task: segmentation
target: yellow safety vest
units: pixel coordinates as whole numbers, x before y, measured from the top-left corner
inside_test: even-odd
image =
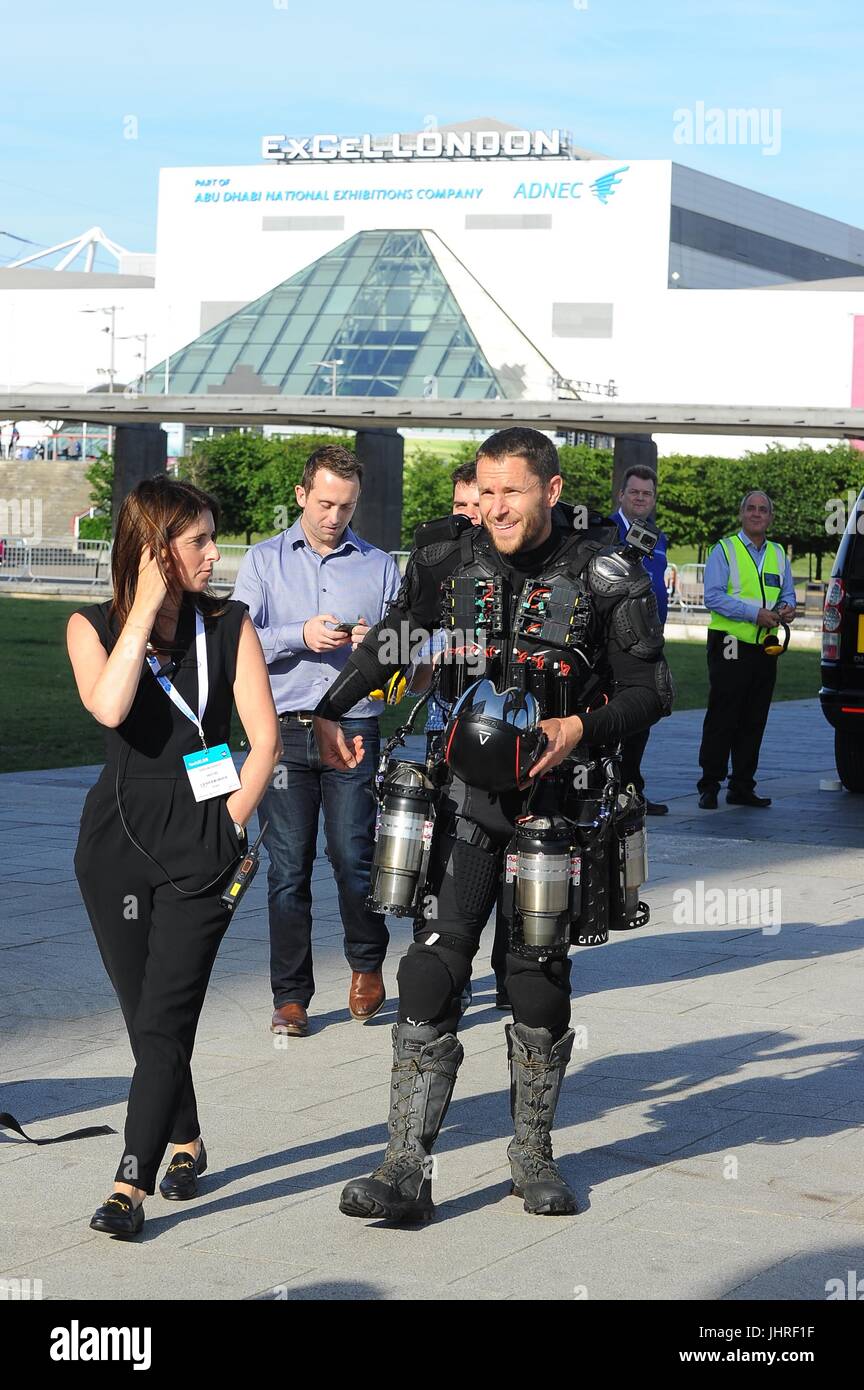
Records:
[[[761,573],[752,555],[736,533],[719,541],[730,565],[726,592],[732,597],[758,602],[761,607],[771,609],[780,597],[785,573],[786,557],[782,547],[775,542],[768,540]],[[712,611],[708,628],[727,632],[748,643],[755,644],[763,640],[768,630],[752,622],[730,619],[719,613]],[[769,631],[777,632],[777,625]]]

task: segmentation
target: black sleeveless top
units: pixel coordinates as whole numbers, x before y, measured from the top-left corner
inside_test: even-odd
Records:
[[[145,661],[133,703],[125,720],[116,728],[106,728],[106,765],[114,769],[119,758],[124,778],[187,778],[182,756],[202,749],[197,727],[173,704]],[[204,617],[209,689],[207,706],[202,721],[208,746],[228,742],[240,631],[247,608],[241,601],[228,600],[220,617]],[[195,606],[191,595],[183,594],[174,643],[175,670],[165,674],[195,713],[198,707],[198,678],[195,637]],[[109,618],[111,605],[109,601],[76,610],[92,625],[109,656],[121,634],[116,618]]]

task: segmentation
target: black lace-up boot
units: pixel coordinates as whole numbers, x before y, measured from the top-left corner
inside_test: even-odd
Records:
[[[389,1140],[382,1162],[369,1177],[349,1181],[341,1195],[340,1210],[348,1216],[408,1221],[430,1220],[434,1214],[431,1190],[431,1151],[449,1105],[458,1069],[464,1055],[462,1046],[451,1033],[440,1037],[434,1027],[398,1024],[393,1027],[393,1059],[390,1112],[388,1122]]]
[[[564,1073],[572,1050],[574,1034],[570,1029],[553,1046],[551,1033],[546,1029],[533,1029],[519,1023],[505,1026],[511,1077],[511,1112],[514,1122],[515,1136],[508,1148],[514,1194],[523,1197],[525,1210],[532,1214],[573,1214],[578,1210],[575,1198],[553,1160],[551,1130]]]

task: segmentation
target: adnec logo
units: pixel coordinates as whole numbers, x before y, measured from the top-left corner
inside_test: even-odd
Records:
[[[598,176],[593,181],[565,179],[551,182],[541,182],[519,183],[513,196],[516,199],[535,200],[539,199],[576,200],[589,195],[605,206],[631,166],[623,166]]]

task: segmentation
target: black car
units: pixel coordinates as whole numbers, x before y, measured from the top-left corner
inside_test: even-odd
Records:
[[[835,730],[835,760],[840,780],[850,792],[864,792],[864,493],[863,489],[842,537],[826,593],[823,612],[820,700],[825,717]]]

